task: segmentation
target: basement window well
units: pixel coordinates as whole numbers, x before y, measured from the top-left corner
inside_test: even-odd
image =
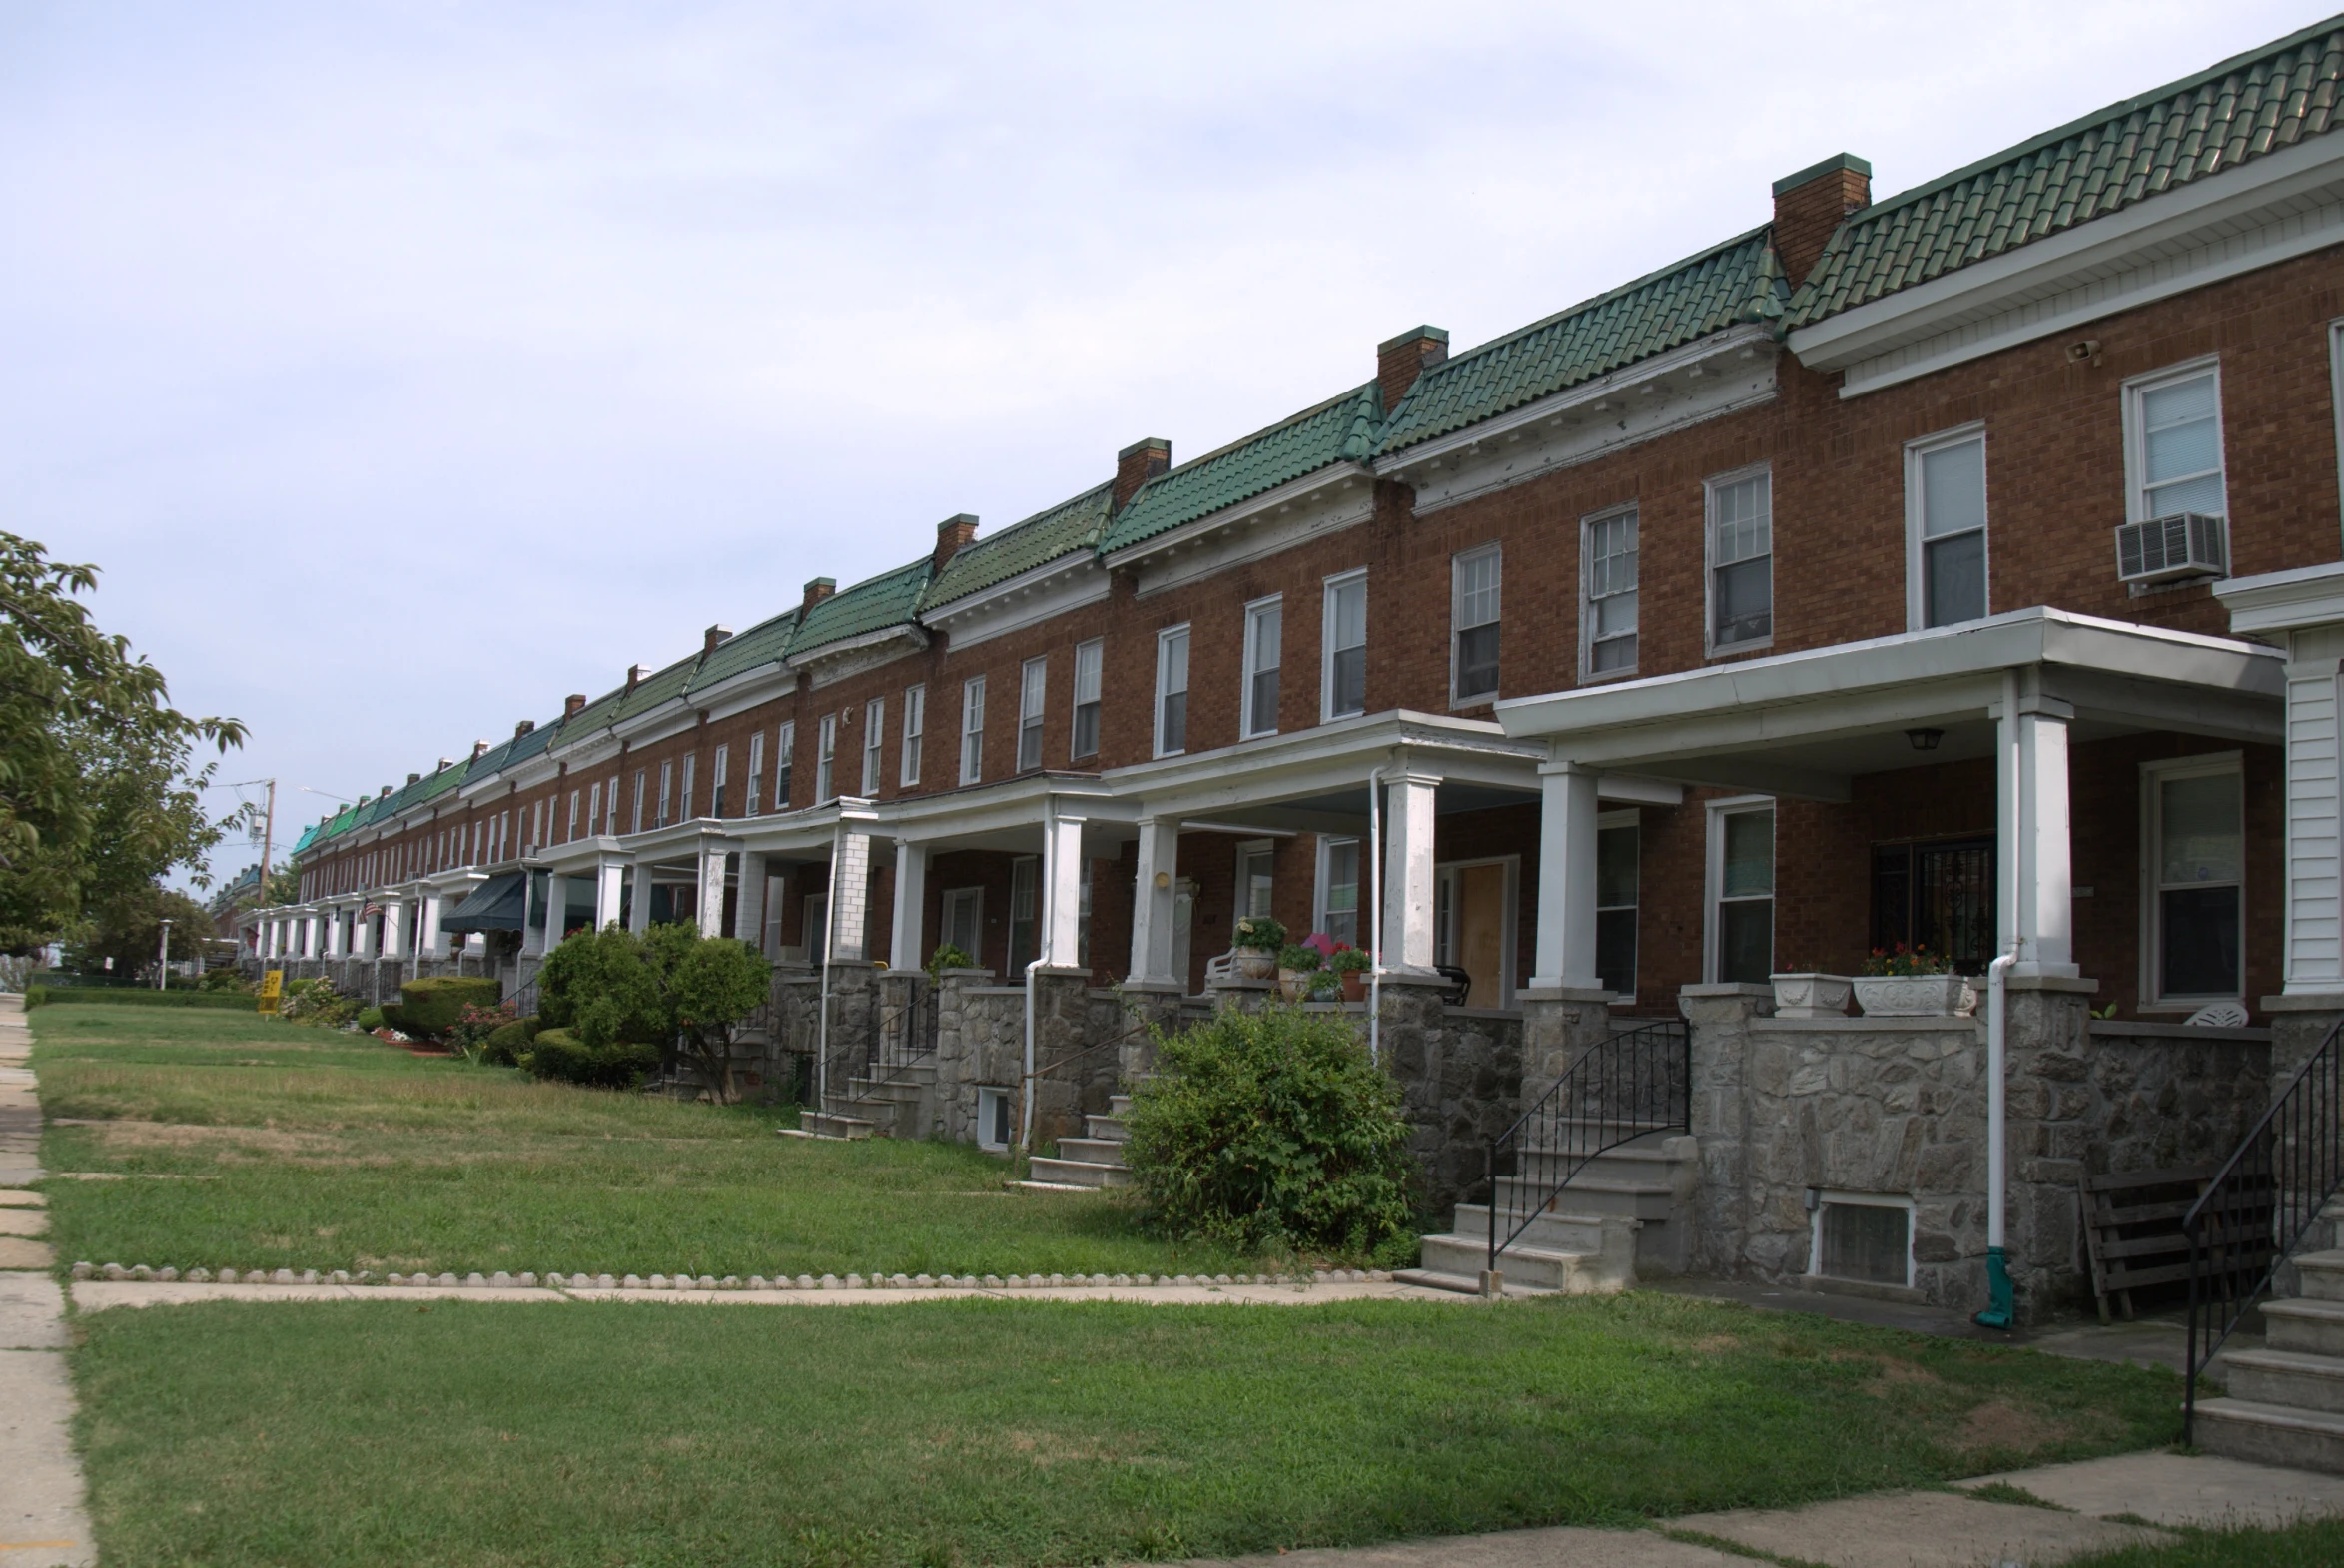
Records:
[[[1811,1272],[1818,1277],[1908,1288],[1913,1284],[1911,1199],[1897,1196],[1825,1192],[1817,1194],[1811,1252]]]
[[[991,1152],[1005,1152],[1014,1140],[1011,1093],[1008,1089],[980,1087],[977,1092],[978,1100],[977,1142],[980,1149]]]

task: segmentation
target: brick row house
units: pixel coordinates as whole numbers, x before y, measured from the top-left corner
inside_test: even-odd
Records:
[[[1973,975],[2009,951],[2014,1002],[2074,1036],[2174,1044],[2209,1003],[2236,1003],[2242,1026],[2196,1034],[2255,1060],[2219,1072],[2260,1086],[2272,1037],[2344,1010],[2344,918],[2338,910],[2335,680],[2344,614],[2337,382],[2344,362],[2344,137],[2332,133],[2344,24],[2327,22],[1881,202],[1863,159],[1839,156],[1776,182],[1768,224],[1464,353],[1429,326],[1384,341],[1363,383],[1197,458],[1139,440],[1086,492],[998,532],[954,516],[919,559],[843,590],[820,578],[780,613],[455,759],[310,829],[297,849],[305,903],[255,917],[256,958],[527,966],[550,932],[679,918],[760,945],[787,973],[879,964],[904,975],[949,942],[1003,981],[1039,974],[1182,1006],[1246,913],[1379,950],[1388,999],[1445,987],[1429,1029],[1477,1027],[1512,1073],[1473,1129],[1553,1082],[1554,1043],[1684,1015],[1744,1055],[1696,1069],[1740,1110],[1696,1111],[1698,1202],[1667,1263],[1770,1276],[1816,1271],[1832,1194],[1902,1211],[1902,1290],[1954,1304],[1981,1298],[1980,1171],[1959,1147],[1918,1177],[1929,1094],[1836,1111],[1787,1176],[1740,1134],[1786,1050],[1832,1079],[1836,1034],[1772,1018],[1771,976],[1854,974],[1874,950],[1921,943]],[[2069,1288],[2078,1267],[2072,1178],[2122,1140],[2037,1121],[2032,1288]],[[974,1113],[931,1124],[987,1141]],[[2198,1143],[2237,1134],[2213,1114]]]

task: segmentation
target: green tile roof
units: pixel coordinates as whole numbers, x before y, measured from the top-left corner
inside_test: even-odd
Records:
[[[613,722],[644,713],[682,696],[700,656],[695,654],[645,675],[630,692],[621,691],[617,708],[612,715]]]
[[[731,638],[701,656],[687,681],[687,691],[706,689],[762,665],[777,664],[785,657],[798,617],[795,609],[776,615]]]
[[[895,626],[912,624],[932,569],[932,559],[926,557],[867,580],[835,594],[803,612],[802,621],[790,641],[788,653],[793,658],[834,643]]]
[[[1098,547],[1103,555],[1124,549],[1338,462],[1365,459],[1373,449],[1380,421],[1380,392],[1372,381],[1291,416],[1275,425],[1172,469],[1147,482],[1107,527]]]
[[[1037,566],[1095,547],[1109,514],[1113,484],[1103,484],[988,537],[979,538],[957,551],[928,587],[922,601],[923,609],[944,605],[1010,579]]]
[[[1790,298],[1771,244],[1771,227],[1762,227],[1425,370],[1388,420],[1378,452],[1389,453],[1469,426],[1539,398],[1736,325],[1778,320]]]
[[[2330,131],[2336,125],[2340,77],[2344,77],[2344,19],[2331,19],[2175,83],[2116,104],[1851,216],[1833,237],[1815,271],[1795,296],[1788,324],[1801,327],[2011,250]]]

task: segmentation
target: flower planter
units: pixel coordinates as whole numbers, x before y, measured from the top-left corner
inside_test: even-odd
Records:
[[[1970,1014],[1977,1000],[1969,978],[1948,973],[1944,975],[1858,977],[1854,982],[1855,997],[1867,1016],[1888,1017],[1956,1017]]]
[[[1343,999],[1347,1002],[1364,1002],[1367,997],[1367,975],[1365,971],[1350,970],[1340,972]]]
[[[1276,956],[1273,952],[1249,949],[1236,949],[1235,954],[1237,975],[1241,978],[1249,980],[1267,980],[1277,976]]]
[[[1773,974],[1771,978],[1775,999],[1775,1017],[1789,1019],[1835,1018],[1845,1016],[1853,982],[1850,977],[1808,972]]]
[[[1307,997],[1312,971],[1281,969],[1276,970],[1278,993],[1281,999],[1289,1003],[1300,1003]]]

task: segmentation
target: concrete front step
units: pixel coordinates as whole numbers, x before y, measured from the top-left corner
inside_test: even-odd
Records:
[[[1129,1132],[1126,1120],[1120,1116],[1091,1115],[1086,1117],[1087,1133],[1092,1138],[1122,1142],[1128,1140]]]
[[[2265,1324],[2266,1348],[2324,1356],[2344,1357],[2344,1301],[2304,1298],[2266,1301],[2261,1309]]]
[[[1612,1214],[1659,1224],[1671,1220],[1678,1202],[1676,1188],[1670,1183],[1600,1175],[1590,1167],[1556,1192],[1552,1182],[1518,1177],[1498,1177],[1502,1205],[1520,1213],[1547,1200],[1549,1196],[1579,1212]]]
[[[1132,1097],[1127,1094],[1115,1094],[1110,1096],[1109,1115],[1119,1119],[1128,1117],[1132,1108]]]
[[[2344,1474],[2344,1414],[2225,1397],[2197,1402],[2193,1436],[2197,1447],[2227,1457],[2261,1463]]]
[[[802,1109],[800,1116],[800,1131],[818,1137],[864,1139],[874,1136],[874,1125],[870,1120]]]
[[[1108,1140],[1096,1138],[1063,1138],[1058,1141],[1058,1154],[1060,1159],[1120,1167],[1125,1165],[1123,1154],[1125,1146],[1123,1140]]]
[[[1593,1213],[1565,1213],[1543,1212],[1531,1217],[1518,1240],[1521,1244],[1552,1250],[1600,1252],[1606,1223],[1620,1223],[1619,1217]],[[1489,1208],[1485,1204],[1459,1203],[1453,1207],[1451,1234],[1480,1239],[1486,1247],[1489,1230]],[[1523,1216],[1517,1214],[1510,1220],[1501,1211],[1500,1223],[1517,1223]]]
[[[2264,1349],[2244,1349],[2227,1352],[2220,1358],[2229,1396],[2249,1402],[2344,1414],[2344,1359],[2298,1352]]]
[[[1519,1242],[1499,1253],[1499,1267],[1508,1288],[1575,1295],[1616,1293],[1634,1286],[1632,1256],[1532,1246]],[[1476,1280],[1486,1264],[1486,1236],[1428,1235],[1421,1240],[1421,1271]],[[1631,1240],[1619,1252],[1632,1253]]]
[[[1133,1175],[1126,1166],[1074,1160],[1036,1158],[1029,1162],[1029,1181],[1040,1184],[1104,1188],[1131,1184]]]
[[[2300,1274],[2302,1299],[2344,1301],[2344,1250],[2324,1250],[2298,1254],[2293,1260]]]

